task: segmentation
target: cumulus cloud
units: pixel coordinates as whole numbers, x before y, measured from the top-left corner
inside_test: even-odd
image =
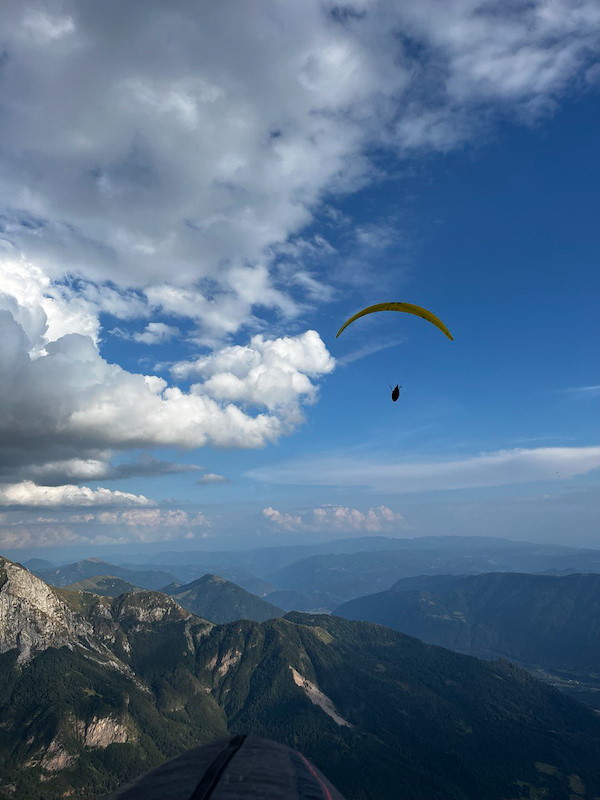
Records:
[[[103,359],[91,338],[72,332],[45,344],[44,354],[34,359],[29,355],[30,341],[10,311],[0,311],[0,336],[4,344],[0,354],[0,462],[16,468],[34,465],[40,474],[67,469],[83,478],[101,478],[106,470],[106,450],[159,445],[193,448],[210,444],[226,447],[258,447],[277,440],[302,420],[301,404],[315,400],[317,388],[314,379],[332,369],[334,363],[316,332],[310,331],[300,336],[269,340],[257,336],[246,348],[223,348],[201,364],[193,364],[188,369],[207,378],[184,391],[155,376],[133,374]],[[126,477],[127,468],[113,467],[114,476]],[[260,409],[253,414],[240,409],[240,403]]]
[[[59,507],[102,506],[153,506],[155,502],[142,495],[137,495],[120,491],[113,491],[103,488],[93,490],[89,487],[72,485],[54,486],[39,486],[30,481],[24,481],[20,483],[8,484],[0,484],[0,505],[14,507]]]
[[[403,519],[402,515],[382,505],[363,512],[359,510],[341,506],[329,506],[313,509],[314,523],[321,529],[345,530],[375,532],[379,532],[402,523]]]
[[[178,328],[161,322],[149,322],[143,332],[135,333],[132,336],[133,340],[142,343],[151,345],[165,343],[169,341],[179,334]]]
[[[299,460],[251,470],[247,473],[250,477],[272,483],[331,486],[348,486],[390,493],[407,493],[506,485],[569,478],[590,473],[600,467],[600,446],[585,447],[553,447],[528,449],[522,448],[485,453],[459,460],[403,461],[395,462],[383,459],[362,458],[358,461],[342,456],[332,456],[311,460]]]
[[[312,329],[300,335],[269,340],[260,335],[252,337],[249,346],[230,346],[191,362],[180,362],[172,366],[171,371],[176,378],[203,378],[202,391],[219,402],[233,402],[239,405],[264,407],[272,411],[280,410],[286,419],[295,422],[301,420],[300,401],[315,402],[318,387],[310,379],[332,372],[336,363],[328,352],[318,333]]]
[[[88,336],[97,343],[100,327],[97,306],[70,287],[57,285],[38,267],[17,254],[10,247],[0,247],[0,311],[8,312],[23,331],[25,344],[30,355],[35,358],[44,353],[46,344],[70,333],[76,333]]]
[[[270,507],[263,509],[262,513],[275,527],[288,531],[351,531],[355,532],[362,531],[371,533],[384,531],[393,529],[403,522],[403,516],[383,505],[363,511],[342,506],[328,505],[292,514]]]
[[[263,516],[277,527],[285,530],[292,531],[301,530],[303,527],[303,521],[301,516],[282,512],[272,507],[267,507],[262,510]]]

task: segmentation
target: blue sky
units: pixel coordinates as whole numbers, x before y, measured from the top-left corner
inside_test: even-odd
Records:
[[[141,27],[117,3],[93,8],[74,1],[2,11],[12,33],[3,44],[4,112],[9,122],[0,138],[3,259],[0,304],[4,336],[5,403],[2,461],[0,545],[5,551],[172,545],[216,548],[354,535],[489,535],[596,546],[600,488],[597,188],[600,176],[597,148],[600,15],[594,3],[540,2],[507,7],[455,0],[439,19],[426,2],[394,12],[378,2],[350,3],[343,19],[328,2],[307,2],[304,15],[284,3],[265,3],[241,32],[223,11],[199,10],[191,2],[167,17],[159,4],[144,4]],[[359,320],[335,340],[339,324],[362,306],[390,299],[418,303],[438,313],[456,337],[453,343],[415,316],[385,313]],[[179,43],[178,56],[164,48],[155,64],[144,57],[143,46],[167,28]],[[198,41],[210,34],[236,37],[237,55],[211,45],[198,57]],[[114,44],[109,31],[130,25],[139,51]],[[398,404],[390,401],[389,385],[404,385]],[[45,134],[31,130],[34,113]]]

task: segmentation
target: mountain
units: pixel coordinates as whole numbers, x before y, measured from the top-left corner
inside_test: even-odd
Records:
[[[283,610],[248,592],[244,589],[216,575],[207,574],[195,581],[171,590],[170,593],[182,607],[204,618],[216,623],[232,622],[241,619],[247,619],[259,622],[285,615]]]
[[[52,569],[32,570],[35,574],[47,583],[61,588],[79,581],[100,576],[108,576],[121,578],[133,585],[148,589],[157,589],[175,581],[175,577],[169,573],[155,570],[143,571],[133,571],[104,561],[96,558],[91,558],[76,563]]]
[[[394,550],[394,551],[361,552],[350,554],[338,554],[316,555],[293,563],[269,575],[268,580],[279,588],[299,592],[317,607],[331,610],[347,600],[389,588],[399,577],[425,571],[436,571],[437,559],[429,552],[424,556]]]
[[[600,708],[600,684],[598,680],[598,665],[600,661],[600,574],[536,575],[509,573],[491,573],[471,576],[423,576],[400,580],[388,591],[354,599],[339,606],[334,613],[345,618],[379,623],[435,644],[483,658],[508,658],[531,668],[541,668],[559,679],[562,672],[566,681],[576,679],[585,684],[570,689],[595,695],[586,699]]]
[[[450,563],[462,564],[462,573],[469,572],[468,563],[469,559],[477,559],[480,565],[476,571],[542,572],[546,570],[570,568],[578,572],[600,572],[600,551],[566,546],[515,541],[496,537],[456,536],[418,537],[412,538],[376,536],[366,536],[301,545],[289,545],[255,548],[242,551],[165,551],[152,558],[154,562],[178,575],[178,568],[189,569],[193,566],[208,572],[221,574],[239,583],[245,572],[268,580],[268,576],[289,565],[319,555],[349,555],[362,552],[398,551],[417,556],[419,563],[435,562],[437,566],[432,572],[450,572]],[[189,580],[200,576],[194,574]]]
[[[169,551],[163,552],[154,557],[154,563],[186,566],[190,564],[202,564],[215,571],[226,569],[244,569],[261,576],[301,559],[319,554],[342,553],[352,553],[367,550],[374,551],[384,549],[393,549],[398,545],[404,549],[410,540],[379,536],[369,536],[297,545],[285,545],[255,548],[239,551]]]
[[[561,563],[561,569],[570,568],[569,561],[573,564],[588,564],[583,569],[587,572],[600,571],[600,551],[582,551],[550,545],[538,545],[500,540],[487,541],[481,537],[433,537],[429,539],[410,539],[410,547],[395,545],[394,549],[351,553],[316,555],[296,561],[267,575],[267,579],[278,588],[298,591],[319,601],[319,606],[331,611],[344,602],[365,595],[387,590],[399,579],[412,576],[446,574],[476,574],[486,572],[535,572],[556,568],[552,564]]]
[[[287,611],[299,611],[304,612],[327,611],[330,604],[328,596],[321,596],[316,592],[309,594],[305,594],[295,590],[287,590],[286,589],[273,591],[264,597],[265,600],[278,606]]]
[[[67,795],[74,800],[93,800],[178,752],[230,732],[252,732],[298,748],[317,765],[350,800],[500,800],[541,797],[545,800],[591,800],[600,794],[600,720],[593,712],[508,662],[485,662],[424,643],[384,627],[322,615],[292,614],[263,623],[243,621],[217,626],[191,615],[166,595],[145,591],[113,598],[49,587],[20,566],[0,558],[0,797],[4,800],[56,800]]]
[[[433,643],[486,658],[505,657],[528,663],[564,669],[593,670],[600,662],[600,574],[572,574],[564,576],[533,575],[513,573],[491,573],[471,576],[435,576],[400,580],[388,591],[349,601],[336,609],[335,613],[348,619],[360,619],[380,623]]]
[[[75,583],[67,585],[67,589],[74,591],[79,591],[90,592],[98,595],[105,596],[116,597],[124,593],[142,591],[140,587],[132,584],[120,578],[114,578],[111,576],[97,576],[97,577],[85,579]]]
[[[257,577],[249,577],[237,581],[237,585],[249,592],[263,599],[270,593],[274,591],[274,587],[262,579]]]
[[[297,592],[294,610],[332,610],[338,605],[355,597],[387,589],[399,578],[427,574],[473,574],[488,572],[600,572],[600,550],[587,550],[563,546],[512,541],[500,538],[459,536],[404,538],[371,536],[301,545],[256,548],[244,551],[167,551],[151,558],[151,563],[141,563],[142,555],[128,555],[129,559],[139,559],[118,566],[92,559],[54,569],[32,570],[46,581],[61,586],[101,574],[119,577],[135,585],[157,590],[171,583],[189,584],[208,573],[218,574],[262,598],[275,591]]]
[[[22,564],[29,570],[33,572],[33,571],[38,570],[51,569],[55,568],[55,564],[47,560],[38,558],[32,558]]]
[[[191,615],[165,595],[148,592],[129,593],[116,599],[51,587],[17,565],[0,558],[0,705],[3,714],[0,726],[0,799],[5,800],[55,800],[67,796],[81,800],[103,796],[115,786],[187,748],[227,732],[225,714],[186,667],[193,664],[195,645],[212,625]],[[176,666],[184,672],[180,679],[175,674]]]

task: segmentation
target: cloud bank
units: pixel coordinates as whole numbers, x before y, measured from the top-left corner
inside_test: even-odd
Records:
[[[0,7],[2,37],[3,127],[0,148],[0,192],[4,237],[55,281],[77,275],[97,302],[114,308],[119,306],[119,288],[141,290],[127,298],[132,303],[179,310],[187,297],[189,313],[202,329],[222,336],[251,321],[256,308],[269,308],[288,316],[298,312],[298,294],[310,298],[316,279],[302,270],[303,280],[281,282],[277,269],[277,252],[310,223],[326,197],[359,188],[380,174],[367,155],[383,147],[402,157],[420,150],[449,151],[478,135],[506,113],[527,122],[550,114],[568,87],[584,87],[599,76],[594,66],[600,39],[600,8],[595,0],[517,0],[508,4],[475,0],[407,0],[393,5],[382,0],[308,0],[298,5],[278,0],[240,6],[233,14],[228,4],[144,0],[93,2],[78,0],[29,0]]]
[[[24,481],[17,484],[0,484],[0,506],[19,507],[41,507],[48,508],[59,507],[64,508],[86,506],[151,506],[156,504],[142,495],[137,495],[120,491],[113,491],[102,488],[93,490],[88,487],[71,485],[53,486],[39,486],[30,481]]]
[[[403,516],[383,505],[369,509],[365,512],[343,506],[330,505],[319,507],[294,514],[281,511],[272,507],[267,507],[262,510],[263,517],[269,521],[272,526],[283,531],[295,532],[299,531],[340,532],[363,532],[372,533],[396,530],[403,522]]]
[[[95,546],[182,540],[191,541],[210,535],[211,523],[203,513],[186,511],[181,509],[164,509],[147,507],[113,508],[91,508],[74,513],[66,511],[52,511],[42,514],[17,515],[15,511],[9,511],[0,516],[0,548],[22,548],[71,545],[86,545]],[[94,505],[101,506],[103,502],[94,502],[89,504],[76,502],[72,505]],[[118,501],[106,505],[119,506]],[[123,501],[122,505],[133,505]],[[147,506],[153,505],[147,500]]]
[[[563,479],[586,474],[600,468],[600,446],[587,447],[563,447],[503,450],[458,460],[433,460],[426,462],[407,461],[393,462],[386,460],[365,458],[360,460],[339,456],[325,457],[321,459],[290,461],[247,471],[249,477],[270,483],[321,486],[340,486],[362,488],[367,490],[395,494],[497,486]]]

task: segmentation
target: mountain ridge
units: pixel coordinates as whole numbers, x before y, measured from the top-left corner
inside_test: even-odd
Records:
[[[260,622],[279,616],[283,616],[285,612],[280,608],[249,592],[234,583],[214,574],[207,574],[187,584],[171,589],[169,593],[186,609],[204,618],[216,623],[232,622],[241,619],[248,619]]]
[[[98,558],[89,558],[84,560],[52,569],[32,570],[32,572],[46,582],[54,586],[63,587],[79,581],[101,576],[108,576],[125,580],[130,583],[146,589],[157,590],[161,587],[175,581],[175,577],[167,572],[157,570],[139,571],[129,570],[102,560]]]
[[[68,793],[77,800],[99,797],[170,756],[223,734],[248,731],[294,745],[315,762],[349,800],[432,800],[507,800],[521,794],[546,792],[545,800],[564,800],[570,780],[578,780],[580,800],[593,800],[600,792],[600,779],[593,766],[600,758],[600,720],[592,712],[507,662],[485,662],[435,647],[380,626],[323,615],[293,613],[261,623],[244,620],[216,626],[182,609],[172,597],[151,591],[124,594],[113,598],[49,587],[23,568],[0,559],[0,606],[4,611],[2,631],[25,625],[48,634],[43,624],[57,626],[60,636],[5,640],[0,655],[0,704],[4,710],[0,734],[0,798],[14,800],[13,786],[17,780],[20,800],[56,800]],[[73,626],[70,635],[64,634],[64,618]],[[27,659],[18,664],[20,652],[28,647]]]

